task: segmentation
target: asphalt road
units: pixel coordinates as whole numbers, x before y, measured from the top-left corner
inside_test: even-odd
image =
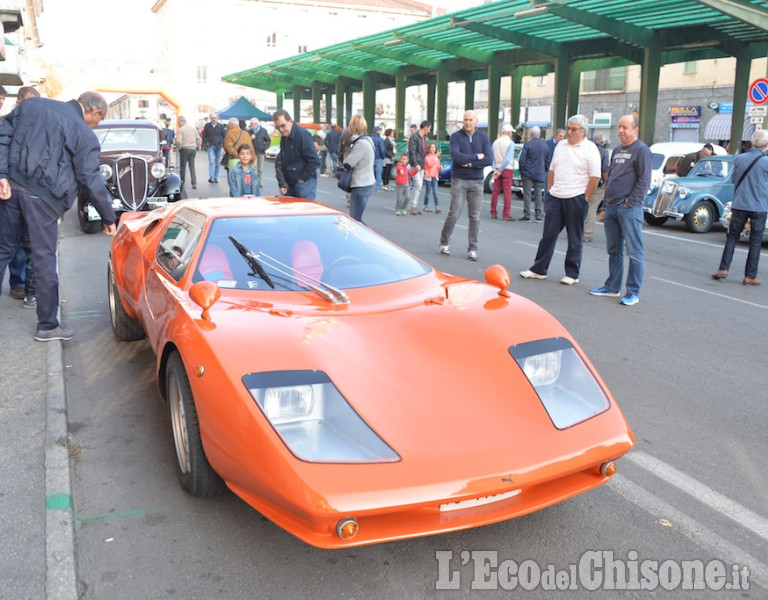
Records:
[[[555,315],[575,336],[612,390],[637,437],[637,447],[619,463],[619,474],[607,485],[540,512],[492,526],[438,536],[337,551],[317,550],[291,537],[231,494],[204,501],[187,496],[176,481],[171,437],[153,377],[154,358],[146,342],[116,342],[109,326],[106,286],[107,236],[81,234],[71,210],[61,230],[60,254],[64,321],[78,336],[63,346],[70,431],[76,451],[72,453],[77,577],[83,599],[398,598],[524,597],[551,598],[560,585],[568,598],[768,598],[768,476],[765,425],[768,420],[764,342],[768,315],[768,285],[751,289],[740,284],[746,247],[736,250],[732,279],[717,283],[708,277],[717,267],[725,233],[719,228],[701,236],[687,233],[681,223],[645,229],[646,277],[639,305],[624,308],[614,299],[591,297],[586,290],[602,285],[608,271],[602,226],[598,225],[594,242],[585,246],[580,285],[561,286],[565,242],[561,239],[547,281],[522,280],[516,274],[532,265],[542,225],[490,220],[487,194],[482,219],[478,263],[466,260],[466,214],[454,232],[451,258],[437,253],[439,235],[448,205],[448,188],[440,188],[443,215],[394,217],[394,193],[374,193],[364,216],[369,226],[443,271],[480,278],[489,265],[500,262],[513,274],[511,290],[535,301]],[[685,590],[676,577],[693,564],[707,575],[707,589]],[[320,178],[318,200],[343,209],[345,200],[331,178]],[[632,580],[635,572],[656,574],[647,578],[651,591],[610,589],[611,581]],[[199,197],[226,194],[226,186],[206,184],[206,159],[198,157]],[[266,194],[277,192],[271,163],[267,163]],[[522,216],[521,202],[515,198],[512,215]],[[768,256],[763,251],[763,273],[768,269]],[[749,589],[713,591],[735,585]]]

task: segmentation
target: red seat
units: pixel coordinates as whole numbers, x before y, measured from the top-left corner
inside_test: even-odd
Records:
[[[318,280],[322,279],[323,270],[323,266],[319,251],[315,243],[308,240],[300,240],[295,242],[292,248],[291,258],[293,269]]]
[[[217,245],[209,244],[204,251],[198,266],[198,270],[203,278],[208,281],[230,280],[234,279],[230,267],[227,257],[223,249]]]

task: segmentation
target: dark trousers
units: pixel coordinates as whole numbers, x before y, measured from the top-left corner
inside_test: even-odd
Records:
[[[748,211],[733,209],[726,240],[719,268],[721,270],[728,270],[732,261],[735,247],[746,224],[747,219],[751,220],[749,247],[745,270],[745,277],[754,280],[757,276],[759,259],[766,221],[767,213],[763,212]]]
[[[535,262],[530,270],[541,275],[546,275],[553,255],[559,234],[565,228],[567,232],[568,240],[565,262],[565,272],[567,276],[578,280],[583,248],[583,239],[584,225],[588,204],[583,194],[570,198],[561,199],[553,196],[547,192],[544,201],[545,217],[542,238],[539,244]]]
[[[12,259],[21,240],[24,224],[28,227],[31,247],[32,261],[34,265],[37,303],[38,330],[50,330],[60,326],[57,316],[59,305],[59,288],[56,264],[56,257],[58,234],[58,214],[42,199],[26,190],[16,189],[12,184],[13,189],[10,200],[0,200],[0,282],[2,282],[7,266]]]
[[[180,172],[180,177],[183,182],[185,181],[186,170],[187,164],[189,167],[191,184],[196,186],[195,157],[196,151],[194,148],[188,149],[181,148],[179,152]]]

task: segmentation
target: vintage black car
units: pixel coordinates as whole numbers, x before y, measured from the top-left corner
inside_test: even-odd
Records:
[[[165,168],[162,148],[165,144],[161,129],[151,121],[141,120],[104,120],[94,130],[101,147],[99,159],[101,173],[113,201],[112,206],[119,218],[120,213],[128,211],[148,211],[186,197],[179,175]],[[100,217],[89,201],[88,195],[81,190],[78,194],[78,219],[83,232],[94,233],[103,229]]]

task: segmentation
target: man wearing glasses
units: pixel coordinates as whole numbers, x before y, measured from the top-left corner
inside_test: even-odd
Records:
[[[311,133],[307,130],[293,122],[288,112],[283,109],[278,109],[273,115],[274,126],[281,133],[280,151],[276,165],[276,173],[280,188],[281,195],[315,200],[317,185],[317,169],[319,165],[319,159]]]
[[[38,324],[34,338],[39,341],[70,340],[75,334],[62,326],[58,320],[59,295],[56,256],[58,233],[58,221],[71,206],[80,188],[101,216],[105,233],[111,236],[115,235],[115,214],[99,168],[100,145],[97,138],[90,129],[96,127],[107,113],[108,105],[104,97],[95,92],[85,92],[76,100],[64,102],[40,98],[29,98],[15,108],[0,125],[0,281],[20,239],[24,223],[28,225],[33,263],[35,268]]]
[[[534,264],[527,270],[520,272],[521,277],[532,279],[546,279],[549,266],[554,253],[558,235],[565,228],[567,232],[568,244],[565,260],[565,276],[560,280],[563,285],[578,284],[583,245],[584,226],[589,199],[595,191],[601,176],[601,161],[599,152],[595,144],[586,138],[588,120],[583,115],[576,115],[569,118],[566,130],[567,144],[561,143],[556,146],[551,160],[544,203],[545,216],[542,238],[539,244]]]

